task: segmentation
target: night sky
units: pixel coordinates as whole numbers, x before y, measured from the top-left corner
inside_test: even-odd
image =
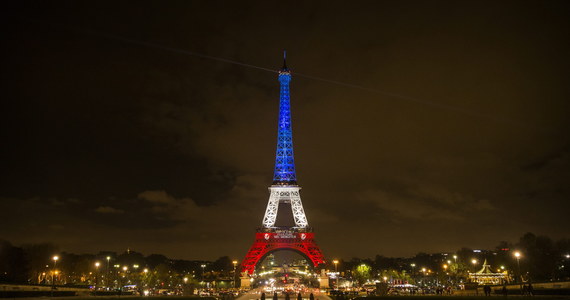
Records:
[[[182,259],[214,259],[225,254],[241,260],[253,242],[255,228],[260,226],[272,183],[278,116],[279,85],[276,72],[191,55],[196,53],[274,70],[281,68],[283,49],[288,51],[288,67],[292,70],[291,97],[297,175],[308,220],[326,257],[408,256],[420,251],[454,251],[461,247],[491,248],[503,240],[514,242],[527,231],[556,238],[569,237],[570,185],[570,1],[437,1],[305,2],[275,1],[240,2],[204,1],[164,2],[115,1],[31,2],[15,1],[2,4],[1,108],[0,237],[15,244],[52,242],[69,252],[124,251],[127,247],[145,254],[158,253]]]

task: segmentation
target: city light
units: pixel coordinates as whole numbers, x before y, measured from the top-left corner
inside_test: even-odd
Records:
[[[476,265],[478,262],[476,259],[473,259],[471,260],[472,264]]]

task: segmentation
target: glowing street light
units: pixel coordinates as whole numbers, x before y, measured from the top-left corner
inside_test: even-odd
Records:
[[[336,287],[338,290],[339,284],[338,267],[338,265],[339,262],[336,258],[335,260],[334,258],[333,263],[335,267],[336,279]]]
[[[95,262],[96,271],[95,286],[95,290],[97,289],[98,283],[98,276],[99,272],[100,262],[96,261],[98,262]]]
[[[235,288],[237,284],[236,281],[237,280],[236,275],[236,270],[238,262],[239,261],[235,260],[233,261],[232,261],[234,268],[234,274],[233,287]]]
[[[517,261],[517,265],[518,275],[519,277],[521,273],[520,270],[520,261],[521,253],[519,251],[515,251],[513,255],[514,255]]]
[[[51,295],[53,298],[53,292],[55,289],[55,282],[57,273],[56,268],[57,261],[59,260],[59,256],[56,255],[52,257],[52,259],[54,262],[54,264],[52,274],[52,288]]]

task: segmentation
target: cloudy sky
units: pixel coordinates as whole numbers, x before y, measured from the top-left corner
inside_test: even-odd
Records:
[[[326,257],[405,256],[421,251],[454,251],[460,247],[491,248],[501,240],[514,241],[528,231],[557,238],[569,237],[570,163],[570,56],[570,4],[566,1],[494,1],[248,2],[196,1],[174,2],[38,2],[4,4],[2,22],[1,99],[0,237],[16,244],[51,241],[70,252],[122,251],[128,247],[146,254],[161,253],[179,259],[214,259],[225,254],[241,260],[253,241],[255,228],[260,226],[272,182],[278,111],[279,87],[276,73],[255,67],[279,70],[284,48],[292,74],[291,94],[297,175],[308,220]]]

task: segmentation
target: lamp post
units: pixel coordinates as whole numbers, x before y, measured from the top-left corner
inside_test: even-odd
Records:
[[[110,265],[110,261],[111,257],[109,256],[106,257],[107,263],[107,267],[106,271],[107,275],[107,279],[105,280],[105,284],[107,287],[107,288],[109,287],[109,283],[111,279],[112,275],[111,277]]]
[[[339,287],[339,282],[338,265],[339,261],[336,259],[332,261],[335,266],[336,283],[336,288],[338,291]]]
[[[516,280],[519,281],[520,279],[521,274],[520,267],[520,261],[521,253],[519,251],[515,251],[517,252],[514,252],[514,255],[517,261],[517,265],[518,277],[520,277]]]
[[[238,262],[239,261],[235,260],[233,261],[232,261],[234,269],[233,274],[234,278],[233,283],[233,288],[236,288],[237,282],[236,284],[237,276],[236,278],[237,273],[236,275],[236,270]]]
[[[128,268],[127,266],[123,266],[124,276],[122,276],[126,279],[125,280],[121,285],[120,290],[120,294],[122,294],[125,283],[128,281]]]
[[[100,262],[95,262],[96,271],[95,278],[96,276],[95,281],[95,291],[97,290],[98,284],[98,280],[99,270]]]
[[[201,264],[202,272],[202,281],[205,285],[204,276],[204,275],[206,264]]]
[[[57,273],[56,268],[57,262],[59,259],[58,255],[52,257],[54,264],[52,272],[52,282],[51,295],[53,298],[53,292],[55,289],[55,281]]]
[[[57,261],[59,260],[59,257],[57,256],[53,256],[54,265],[52,275],[52,289],[55,289],[55,284],[56,276],[55,278],[56,272]]]

